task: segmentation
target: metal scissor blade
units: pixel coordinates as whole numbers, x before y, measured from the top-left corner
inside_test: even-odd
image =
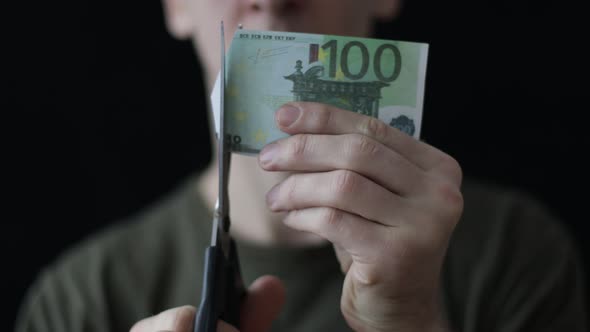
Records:
[[[225,80],[226,76],[225,65],[225,42],[223,20],[221,23],[221,52],[220,85],[220,125],[218,139],[218,144],[217,148],[218,152],[218,176],[219,180],[218,185],[218,199],[216,208],[216,212],[219,212],[224,215],[229,210],[227,206],[227,191],[228,165],[229,160],[226,155],[227,153],[227,136],[225,122],[225,105],[224,101],[225,93]]]
[[[219,179],[218,186],[218,197],[215,210],[214,227],[215,230],[212,236],[212,244],[220,238],[223,251],[226,255],[229,251],[229,229],[230,225],[229,212],[229,206],[228,183],[231,153],[228,139],[226,123],[224,97],[225,99],[226,62],[224,28],[223,21],[221,21],[220,31],[221,35],[220,94],[220,126],[218,140],[218,175]]]
[[[218,214],[217,210],[218,212],[219,201],[217,201],[216,204],[214,213],[212,229],[211,236],[211,247],[213,247],[217,246],[219,238],[220,223],[219,221]]]
[[[229,230],[224,230],[224,225],[227,224],[229,225],[229,216],[226,212],[225,214],[220,210],[219,201],[217,201],[214,214],[213,221],[211,237],[211,247],[220,247],[226,257],[229,255],[231,238],[230,239]]]

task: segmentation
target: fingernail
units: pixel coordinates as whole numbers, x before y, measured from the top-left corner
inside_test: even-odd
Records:
[[[299,108],[290,105],[286,105],[279,109],[277,116],[277,121],[280,127],[288,127],[292,125],[299,117],[301,112]]]
[[[278,145],[275,143],[271,143],[264,147],[260,154],[259,158],[260,162],[263,166],[266,166],[270,164],[273,160],[278,150]]]
[[[272,209],[275,202],[277,198],[279,190],[278,191],[279,185],[276,185],[267,193],[266,198],[266,202],[268,207]]]

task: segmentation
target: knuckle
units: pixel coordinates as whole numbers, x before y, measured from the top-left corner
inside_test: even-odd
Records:
[[[343,214],[340,210],[333,208],[325,208],[323,212],[324,216],[323,215],[322,222],[323,224],[326,229],[336,229],[340,228],[341,222],[343,218]]]
[[[361,268],[355,268],[354,273],[355,277],[361,286],[369,287],[377,284],[380,282],[381,278],[378,272],[372,265],[365,265]]]
[[[379,144],[374,140],[370,137],[363,135],[354,134],[351,138],[351,142],[349,145],[349,155],[352,156],[361,155],[370,156],[374,156],[379,154],[380,150]]]
[[[330,127],[333,112],[328,106],[324,104],[320,104],[316,111],[312,113],[313,115],[313,121],[310,122],[314,125],[315,132],[320,132]]]
[[[330,207],[326,207],[321,209],[322,210],[320,219],[318,223],[318,234],[322,235],[328,238],[330,235],[340,239],[351,239],[354,235],[352,234],[353,230],[350,226],[346,219],[347,217],[347,213],[339,209]]]
[[[462,169],[458,161],[454,158],[448,154],[442,153],[438,165],[438,167],[442,173],[448,178],[458,185],[460,185],[462,181],[463,173]]]
[[[290,148],[291,156],[295,158],[300,157],[304,155],[308,152],[309,148],[310,140],[310,135],[305,134],[301,134],[293,137],[291,141]]]
[[[456,223],[461,215],[462,214],[464,201],[463,200],[463,196],[460,190],[457,186],[453,184],[448,181],[437,181],[434,186],[435,193],[441,202],[441,205],[444,215],[445,216],[454,223]]]
[[[286,180],[285,186],[287,190],[287,198],[289,201],[293,201],[296,199],[297,191],[297,181],[298,183],[297,175],[291,175],[288,180],[287,182]]]
[[[334,191],[337,193],[350,193],[354,191],[358,185],[358,179],[357,174],[353,172],[348,170],[339,170],[334,173]]]
[[[373,138],[379,141],[383,141],[387,136],[388,132],[390,129],[385,123],[378,119],[373,117],[368,117],[365,121],[363,131],[364,134]]]

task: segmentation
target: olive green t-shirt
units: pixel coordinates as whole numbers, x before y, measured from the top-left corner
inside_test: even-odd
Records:
[[[128,331],[135,322],[169,308],[187,304],[198,306],[202,284],[204,250],[209,243],[212,215],[201,200],[192,179],[157,205],[83,242],[66,253],[54,264],[45,269],[38,280],[30,289],[17,319],[17,332],[34,331]],[[533,200],[519,193],[486,187],[466,181],[463,187],[465,206],[463,215],[451,239],[442,273],[442,291],[445,311],[450,325],[455,331],[470,332],[501,331],[586,331],[584,289],[579,261],[570,237],[551,215]],[[287,301],[279,319],[273,324],[273,331],[350,331],[344,320],[339,307],[343,277],[331,244],[309,248],[264,247],[238,242],[238,247],[244,281],[248,284],[261,275],[270,274],[280,277],[286,284]]]

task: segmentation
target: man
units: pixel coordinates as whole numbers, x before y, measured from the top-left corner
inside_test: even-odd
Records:
[[[463,182],[461,168],[450,155],[371,118],[318,103],[290,103],[280,108],[275,116],[278,127],[292,136],[266,146],[258,158],[233,156],[230,187],[232,231],[237,240],[245,279],[253,282],[243,305],[241,331],[314,331],[452,331],[585,330],[580,270],[569,239],[543,208],[520,194]],[[92,331],[130,329],[135,332],[191,331],[196,308],[181,305],[197,303],[201,284],[202,252],[209,238],[210,214],[217,192],[216,164],[195,181],[156,207],[137,217],[134,223],[108,231],[67,256],[33,288],[19,319],[18,331]],[[240,24],[250,29],[310,32],[369,37],[375,20],[393,18],[399,11],[399,0],[261,0],[257,1],[165,0],[168,28],[177,38],[192,38],[203,65],[210,88],[219,68],[218,28],[221,18],[230,32]],[[233,327],[220,321],[219,331],[237,331]]]

